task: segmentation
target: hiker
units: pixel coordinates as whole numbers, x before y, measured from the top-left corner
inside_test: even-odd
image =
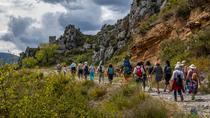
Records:
[[[90,80],[93,81],[94,81],[95,73],[95,68],[92,64],[89,68],[90,75],[89,73],[90,77]]]
[[[184,90],[184,75],[181,69],[179,64],[178,63],[175,67],[175,70],[173,71],[172,80],[173,78],[172,91],[174,91],[174,100],[177,101],[177,91],[179,95],[180,95],[181,99],[182,102],[184,99],[182,92],[186,92]]]
[[[56,67],[58,73],[60,73],[62,69],[62,68],[61,64],[57,64]]]
[[[83,64],[80,62],[78,65],[77,69],[78,71],[78,79],[81,80],[83,76]]]
[[[113,80],[113,79],[115,72],[114,73],[114,68],[112,64],[109,64],[108,70],[107,71],[108,79],[110,83],[111,85]]]
[[[130,77],[132,73],[132,67],[128,56],[126,56],[123,62],[123,69],[124,79],[128,82]]]
[[[104,73],[105,67],[103,66],[103,62],[101,61],[97,69],[97,71],[99,75],[99,85],[102,81],[104,84]]]
[[[146,70],[144,66],[143,62],[138,62],[140,63],[137,63],[136,67],[134,69],[133,73],[136,77],[137,78],[136,81],[138,83],[142,82],[141,83],[143,84],[142,89],[143,87],[143,91],[145,91],[146,83],[146,78],[147,78],[146,74]]]
[[[76,63],[73,62],[70,66],[70,70],[72,75],[72,78],[75,79],[76,69]]]
[[[192,63],[189,67],[189,68],[186,79],[186,90],[188,94],[192,93],[192,88],[191,90],[192,84],[191,86],[192,81],[192,77],[193,73],[197,73],[196,68],[197,67],[193,64]]]
[[[171,68],[170,63],[167,59],[166,64],[164,68],[164,72],[165,84],[164,92],[166,92],[166,90],[169,84],[170,84],[170,80],[172,75],[172,71]]]
[[[153,73],[155,74],[155,78],[157,86],[157,93],[159,94],[160,93],[159,88],[159,84],[162,79],[163,75],[163,70],[159,63],[156,63],[155,67],[154,68]]]
[[[193,73],[192,78],[191,84],[192,86],[191,85],[192,89],[191,87],[192,91],[192,100],[195,100],[195,95],[196,95],[198,90],[198,86],[199,82],[197,73]]]
[[[149,62],[151,61],[147,61],[146,64],[146,70],[148,81],[149,91],[153,90],[152,89],[152,75],[153,67],[151,63]]]
[[[88,78],[89,73],[90,74],[89,72],[88,63],[86,62],[85,61],[83,69],[85,80],[89,79]]]

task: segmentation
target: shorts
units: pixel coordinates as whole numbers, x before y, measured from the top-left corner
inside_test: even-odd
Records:
[[[113,74],[109,74],[108,77],[109,81],[112,81],[114,76]]]
[[[162,76],[156,76],[155,78],[156,82],[160,82],[162,80]]]

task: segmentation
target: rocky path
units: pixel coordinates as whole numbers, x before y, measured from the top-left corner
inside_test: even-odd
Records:
[[[186,113],[192,114],[191,113],[191,111],[195,113],[196,111],[198,115],[203,118],[209,118],[210,116],[210,95],[205,95],[199,94],[196,96],[196,100],[191,100],[191,95],[188,95],[184,94],[184,98],[185,98],[184,102],[180,102],[180,98],[178,95],[178,102],[175,103]],[[159,94],[158,94],[155,92],[149,92],[150,95],[157,98],[165,100],[169,102],[174,102],[173,94],[172,92],[170,93],[166,92],[162,92]]]

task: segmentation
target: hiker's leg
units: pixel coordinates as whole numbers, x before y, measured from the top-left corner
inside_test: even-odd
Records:
[[[99,75],[99,85],[101,82],[101,78],[102,80],[100,72]]]
[[[160,93],[159,88],[159,80],[157,83],[157,89],[158,93]]]
[[[177,90],[174,90],[174,100],[177,101]]]
[[[104,82],[104,74],[102,72],[102,77],[101,77],[103,84]]]
[[[145,92],[146,83],[146,80],[147,79],[143,78],[143,88]]]
[[[180,88],[178,91],[179,96],[180,94],[181,101],[185,100],[184,99],[183,95],[182,94],[182,90]]]

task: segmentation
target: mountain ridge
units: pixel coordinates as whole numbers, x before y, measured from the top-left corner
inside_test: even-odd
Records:
[[[0,60],[3,65],[5,63],[10,64],[14,64],[18,62],[19,58],[20,57],[9,53],[1,52],[0,53]]]

